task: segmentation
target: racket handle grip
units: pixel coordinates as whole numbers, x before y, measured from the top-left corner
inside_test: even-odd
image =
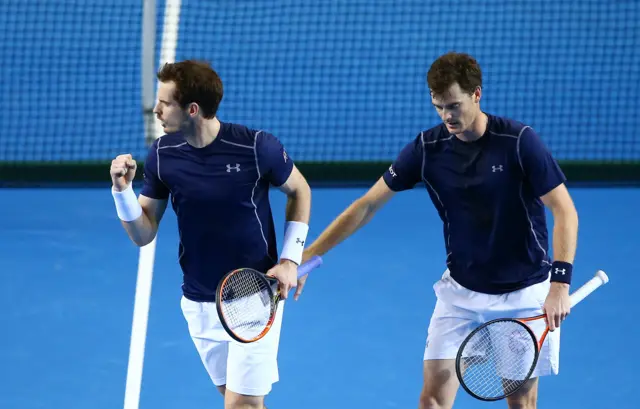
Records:
[[[300,278],[321,265],[322,265],[323,261],[321,257],[319,256],[314,256],[306,262],[302,264],[298,267],[298,276],[296,277]]]
[[[595,274],[596,275],[579,288],[570,296],[572,308],[594,291],[601,286],[605,284],[610,280],[607,275],[604,271],[600,270]]]

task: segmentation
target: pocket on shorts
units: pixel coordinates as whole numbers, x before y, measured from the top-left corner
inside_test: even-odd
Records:
[[[203,312],[203,308],[202,303],[195,302],[190,300],[183,296],[182,296],[180,304],[184,317],[188,319],[188,317],[192,316],[197,315]]]
[[[532,295],[535,299],[541,309],[543,307],[550,289],[550,280],[548,279],[544,281],[534,285],[530,288],[532,291]]]
[[[436,281],[433,286],[434,291],[437,296],[439,296],[442,290],[451,284],[452,279],[451,279],[449,270],[447,269],[446,269],[439,280]]]
[[[483,307],[487,300],[487,298],[485,294],[474,292],[464,287],[455,280],[450,274],[449,270],[446,270],[441,279],[434,284],[434,289],[437,299],[452,306],[458,306],[467,309],[476,310]]]

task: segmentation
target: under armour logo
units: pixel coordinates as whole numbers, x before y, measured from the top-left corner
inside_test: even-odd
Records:
[[[492,172],[494,173],[499,171],[500,172],[504,171],[503,170],[503,165],[498,165],[500,166],[493,165],[492,168]]]
[[[230,164],[226,164],[227,172],[229,173],[232,171],[230,170],[235,170],[236,172],[240,172],[240,164],[236,163],[236,165],[232,167]]]
[[[565,269],[555,268],[555,272],[553,273],[558,274],[565,275],[566,270]]]
[[[305,240],[304,242],[304,240],[300,240],[300,238],[296,238],[296,242],[298,245],[298,243],[302,245],[303,247],[304,245]]]

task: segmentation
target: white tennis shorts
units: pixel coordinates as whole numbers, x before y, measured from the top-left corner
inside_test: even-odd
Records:
[[[474,292],[462,286],[453,279],[447,269],[439,281],[434,285],[437,301],[429,326],[424,356],[424,360],[447,359],[455,359],[460,346],[469,333],[480,325],[490,320],[500,318],[522,318],[541,314],[544,303],[550,288],[550,280],[510,293],[497,295]],[[553,332],[549,332],[541,350],[536,368],[532,377],[558,374],[559,366],[560,328]],[[544,320],[537,320],[529,323],[535,335],[539,336],[546,326]]]
[[[201,359],[214,385],[219,386],[225,385],[228,390],[240,394],[252,396],[265,396],[272,390],[272,384],[279,380],[277,357],[284,304],[284,300],[280,302],[273,325],[265,337],[256,342],[244,344],[233,340],[225,331],[218,317],[215,302],[194,302],[182,296],[181,307],[188,326],[189,332]]]

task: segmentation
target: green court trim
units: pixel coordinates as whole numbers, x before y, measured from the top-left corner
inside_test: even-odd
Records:
[[[5,186],[10,185],[82,184],[110,183],[109,172],[110,162],[0,162],[0,183]],[[295,163],[310,183],[335,184],[371,184],[381,176],[390,165],[390,161],[385,162],[301,162]],[[604,184],[609,183],[619,183],[640,184],[640,162],[605,162],[583,161],[561,161],[560,164],[570,183],[575,182],[580,182]],[[136,176],[137,181],[141,181],[142,175],[141,169]],[[140,170],[144,164],[138,163]]]

